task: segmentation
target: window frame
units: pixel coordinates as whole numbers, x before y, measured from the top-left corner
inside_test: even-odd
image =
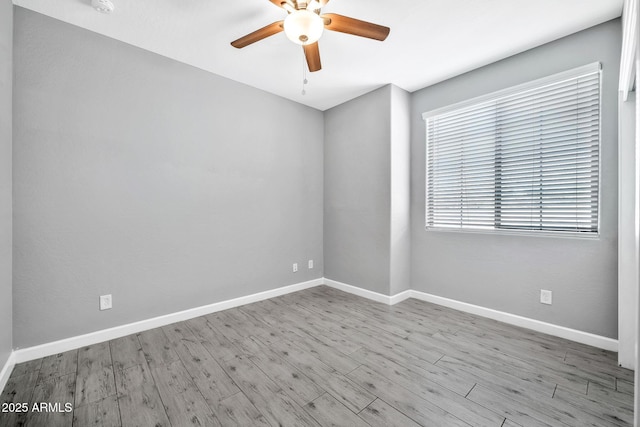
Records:
[[[462,233],[500,234],[524,236],[599,239],[601,233],[602,215],[601,205],[602,185],[602,107],[603,87],[602,65],[599,61],[589,64],[493,92],[425,112],[421,115],[425,123],[425,192],[424,213],[425,227],[426,231]],[[598,131],[597,140],[598,148],[597,153],[598,157],[597,184],[597,210],[596,231],[546,230],[503,228],[482,228],[477,226],[459,227],[446,227],[435,225],[429,225],[429,137],[428,130],[430,118],[458,110],[462,110],[510,96],[541,88],[567,80],[596,73],[598,74]],[[494,192],[494,201],[497,207],[501,201],[497,199]],[[498,173],[494,171],[494,177],[498,177]]]

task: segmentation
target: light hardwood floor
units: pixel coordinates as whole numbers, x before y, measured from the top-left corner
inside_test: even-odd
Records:
[[[0,413],[0,426],[236,426],[499,426],[631,426],[633,421],[633,372],[617,367],[616,354],[412,299],[391,307],[322,286],[17,365],[0,398],[1,402],[25,402],[30,405],[28,413]],[[43,402],[72,403],[73,412],[32,412],[32,404]]]

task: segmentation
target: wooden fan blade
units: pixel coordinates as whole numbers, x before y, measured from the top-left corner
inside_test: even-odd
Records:
[[[319,51],[318,42],[316,42],[311,44],[303,46],[304,51],[308,67],[310,72],[320,71],[321,67],[321,64]]]
[[[337,14],[330,13],[321,15],[325,22],[325,28],[329,30],[340,32],[382,41],[386,39],[390,31],[390,28],[372,23],[355,19]]]
[[[283,31],[283,21],[277,21],[240,38],[232,42],[231,41],[231,45],[239,49]]]
[[[282,7],[282,4],[287,2],[284,0],[270,0],[273,4],[279,7]]]

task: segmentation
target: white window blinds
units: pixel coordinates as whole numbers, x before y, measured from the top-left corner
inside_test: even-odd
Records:
[[[427,137],[426,191],[426,224],[428,228],[540,231],[598,233],[600,108],[600,64],[596,63],[511,89],[425,114]]]

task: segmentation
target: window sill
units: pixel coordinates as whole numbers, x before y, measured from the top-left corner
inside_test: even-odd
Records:
[[[425,227],[425,231],[430,232],[473,234],[504,235],[511,236],[534,237],[568,239],[591,240],[600,240],[600,233],[557,232],[547,231],[517,231],[498,229],[491,230],[475,229],[439,228],[441,227]]]

